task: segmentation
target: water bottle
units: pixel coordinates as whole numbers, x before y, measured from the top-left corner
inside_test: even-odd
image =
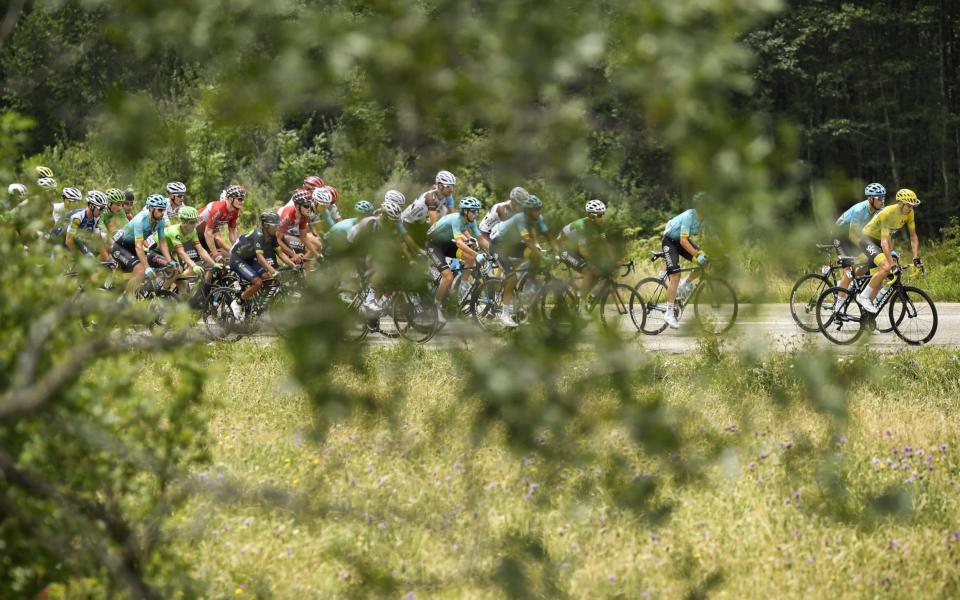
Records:
[[[877,296],[875,300],[875,305],[880,306],[891,289],[891,286],[884,286],[880,291]]]
[[[680,283],[678,287],[678,299],[682,302],[686,301],[690,293],[693,286],[689,279],[690,278],[684,278]]]

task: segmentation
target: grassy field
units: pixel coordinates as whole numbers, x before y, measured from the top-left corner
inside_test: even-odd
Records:
[[[476,433],[481,404],[462,391],[462,370],[453,353],[399,348],[370,351],[362,357],[364,372],[338,367],[330,384],[338,391],[363,394],[369,408],[321,413],[288,375],[282,348],[245,342],[210,349],[210,365],[219,365],[208,386],[211,465],[190,474],[204,492],[179,516],[179,548],[194,564],[194,576],[209,582],[212,597],[328,598],[333,597],[454,598],[535,597],[622,598],[728,597],[861,597],[940,598],[960,595],[960,356],[934,348],[884,357],[868,353],[840,359],[827,355],[736,356],[705,347],[697,357],[641,356],[643,367],[626,377],[639,406],[657,405],[657,424],[634,437],[614,416],[626,414],[609,378],[582,389],[577,414],[566,423],[565,448],[547,435],[528,450],[512,446],[503,426]],[[572,386],[602,362],[589,354],[568,367],[557,386]],[[665,436],[673,428],[684,444],[674,449],[631,440]],[[828,372],[842,385],[824,383]]]

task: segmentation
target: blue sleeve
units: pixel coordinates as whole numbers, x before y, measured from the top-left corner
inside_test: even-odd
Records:
[[[143,239],[144,237],[143,223],[142,214],[137,216],[132,222],[133,228],[134,239]]]
[[[680,226],[680,236],[682,237],[685,235],[689,236],[692,231],[696,233],[696,216],[693,209],[689,209],[682,214]]]
[[[538,230],[543,233],[549,232],[548,231],[548,227],[545,221],[542,216],[538,216],[537,224]]]
[[[446,205],[448,209],[453,209],[455,205],[455,199],[453,195],[450,195],[445,198]]]
[[[324,215],[328,224],[328,226],[333,227],[336,223],[336,222],[333,217],[329,208],[328,208],[324,210]]]
[[[468,227],[470,231],[472,236],[476,238],[479,238],[481,234],[480,233],[479,228],[475,220],[469,223],[469,227]]]

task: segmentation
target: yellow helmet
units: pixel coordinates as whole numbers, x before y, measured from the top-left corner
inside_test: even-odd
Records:
[[[52,170],[47,167],[43,166],[37,166],[35,170],[39,178],[52,178],[53,174]]]
[[[897,202],[908,204],[912,206],[916,206],[920,204],[920,201],[914,191],[905,188],[897,191],[895,198],[896,197]]]

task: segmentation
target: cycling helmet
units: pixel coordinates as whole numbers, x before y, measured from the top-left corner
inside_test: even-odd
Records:
[[[278,226],[280,223],[280,216],[276,212],[270,211],[263,211],[260,216],[260,220],[261,224],[266,225]]]
[[[43,166],[37,166],[35,170],[37,174],[38,178],[53,178],[53,174],[52,170],[47,167]]]
[[[436,183],[442,185],[447,185],[452,186],[456,185],[456,177],[449,171],[442,170],[437,173],[435,180]]]
[[[108,188],[104,193],[108,200],[108,204],[120,204],[125,202],[125,196],[123,191],[119,189],[115,188]]]
[[[199,214],[198,210],[194,207],[188,206],[181,206],[177,215],[181,222],[195,222],[199,220]]]
[[[386,192],[384,196],[384,202],[392,202],[402,207],[405,206],[406,202],[405,196],[400,192],[396,190],[391,189]]]
[[[395,221],[399,219],[401,215],[402,209],[399,205],[393,202],[384,202],[381,207],[381,212],[385,215],[391,220]]]
[[[516,202],[520,202],[529,195],[529,192],[522,187],[517,186],[513,188],[510,192],[509,197],[510,200]]]
[[[915,192],[909,189],[904,188],[897,191],[896,196],[897,202],[907,204],[912,206],[916,206],[920,204],[920,201]]]
[[[37,186],[47,189],[56,189],[58,183],[52,178],[48,177],[44,177],[37,180]]]
[[[372,214],[375,210],[375,206],[370,202],[365,200],[361,200],[356,203],[354,208],[357,213],[362,214]]]
[[[331,194],[332,200],[332,204],[337,204],[339,198],[339,194],[337,190],[334,186],[330,185],[324,185],[323,188],[327,190]]]
[[[459,210],[478,210],[482,209],[482,204],[480,200],[472,196],[468,196],[461,199],[459,203]]]
[[[879,183],[870,183],[865,187],[864,192],[864,197],[886,196],[886,191],[883,185]]]
[[[536,196],[531,194],[527,196],[527,197],[520,201],[521,206],[525,209],[534,209],[542,207],[542,201]]]
[[[323,180],[319,177],[314,175],[309,175],[304,178],[302,187],[307,190],[312,191],[317,188],[323,187],[325,184]]]
[[[168,200],[163,196],[159,194],[151,194],[147,199],[145,204],[145,208],[152,209],[166,209],[168,205]]]
[[[167,193],[171,195],[183,195],[187,193],[187,189],[184,183],[177,181],[167,183],[166,189]]]
[[[320,187],[312,190],[312,198],[314,203],[324,206],[328,206],[332,204],[332,195],[326,187]]]
[[[125,202],[133,203],[135,199],[135,191],[129,188],[124,191]]]
[[[228,198],[240,199],[242,200],[246,198],[247,192],[243,186],[237,185],[230,185],[225,191],[225,197]]]
[[[298,189],[292,194],[291,199],[296,206],[311,206],[313,201],[312,200],[312,193],[305,189],[301,188]]]
[[[81,191],[76,188],[70,187],[65,187],[62,191],[62,199],[74,202],[80,202],[83,198]]]
[[[27,195],[27,188],[23,184],[17,183],[13,183],[8,186],[8,194],[12,195],[16,194],[21,195]]]
[[[702,191],[699,191],[693,194],[692,201],[693,206],[699,206],[706,202],[710,199],[710,195],[706,192]]]
[[[108,203],[107,196],[102,192],[98,190],[91,190],[87,192],[87,201],[88,205],[103,209],[107,207]]]
[[[587,214],[594,214],[601,215],[606,212],[606,208],[605,204],[601,201],[597,199],[591,199],[586,203],[585,208]]]

